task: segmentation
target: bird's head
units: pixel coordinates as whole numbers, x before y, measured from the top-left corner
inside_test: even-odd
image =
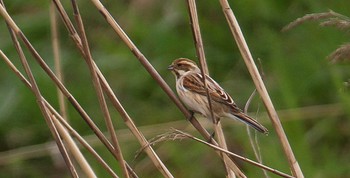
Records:
[[[171,70],[174,75],[178,78],[181,76],[190,72],[196,72],[200,73],[200,70],[194,61],[191,60],[186,58],[181,58],[174,60],[171,65],[168,66],[168,69]]]

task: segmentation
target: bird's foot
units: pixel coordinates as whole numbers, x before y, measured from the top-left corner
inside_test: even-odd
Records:
[[[188,119],[188,121],[191,121],[194,117],[194,113],[195,115],[194,111],[190,111],[192,110],[189,111],[191,115],[190,116]]]
[[[210,134],[210,137],[207,141],[208,143],[212,143],[213,139],[214,141],[215,132],[214,130],[212,134]]]

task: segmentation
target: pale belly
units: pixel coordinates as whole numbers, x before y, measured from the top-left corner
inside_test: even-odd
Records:
[[[177,90],[179,97],[182,101],[187,107],[188,109],[201,114],[204,116],[207,116],[208,110],[208,105],[204,103],[206,103],[207,98],[202,95],[192,93],[192,92],[183,88],[177,87]]]

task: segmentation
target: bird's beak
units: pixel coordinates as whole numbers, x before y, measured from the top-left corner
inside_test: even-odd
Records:
[[[173,65],[169,65],[168,68],[168,70],[173,70],[174,69]]]

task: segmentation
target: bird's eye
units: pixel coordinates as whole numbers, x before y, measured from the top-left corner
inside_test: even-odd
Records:
[[[180,63],[181,64],[177,64],[178,67],[180,67],[184,65]]]

